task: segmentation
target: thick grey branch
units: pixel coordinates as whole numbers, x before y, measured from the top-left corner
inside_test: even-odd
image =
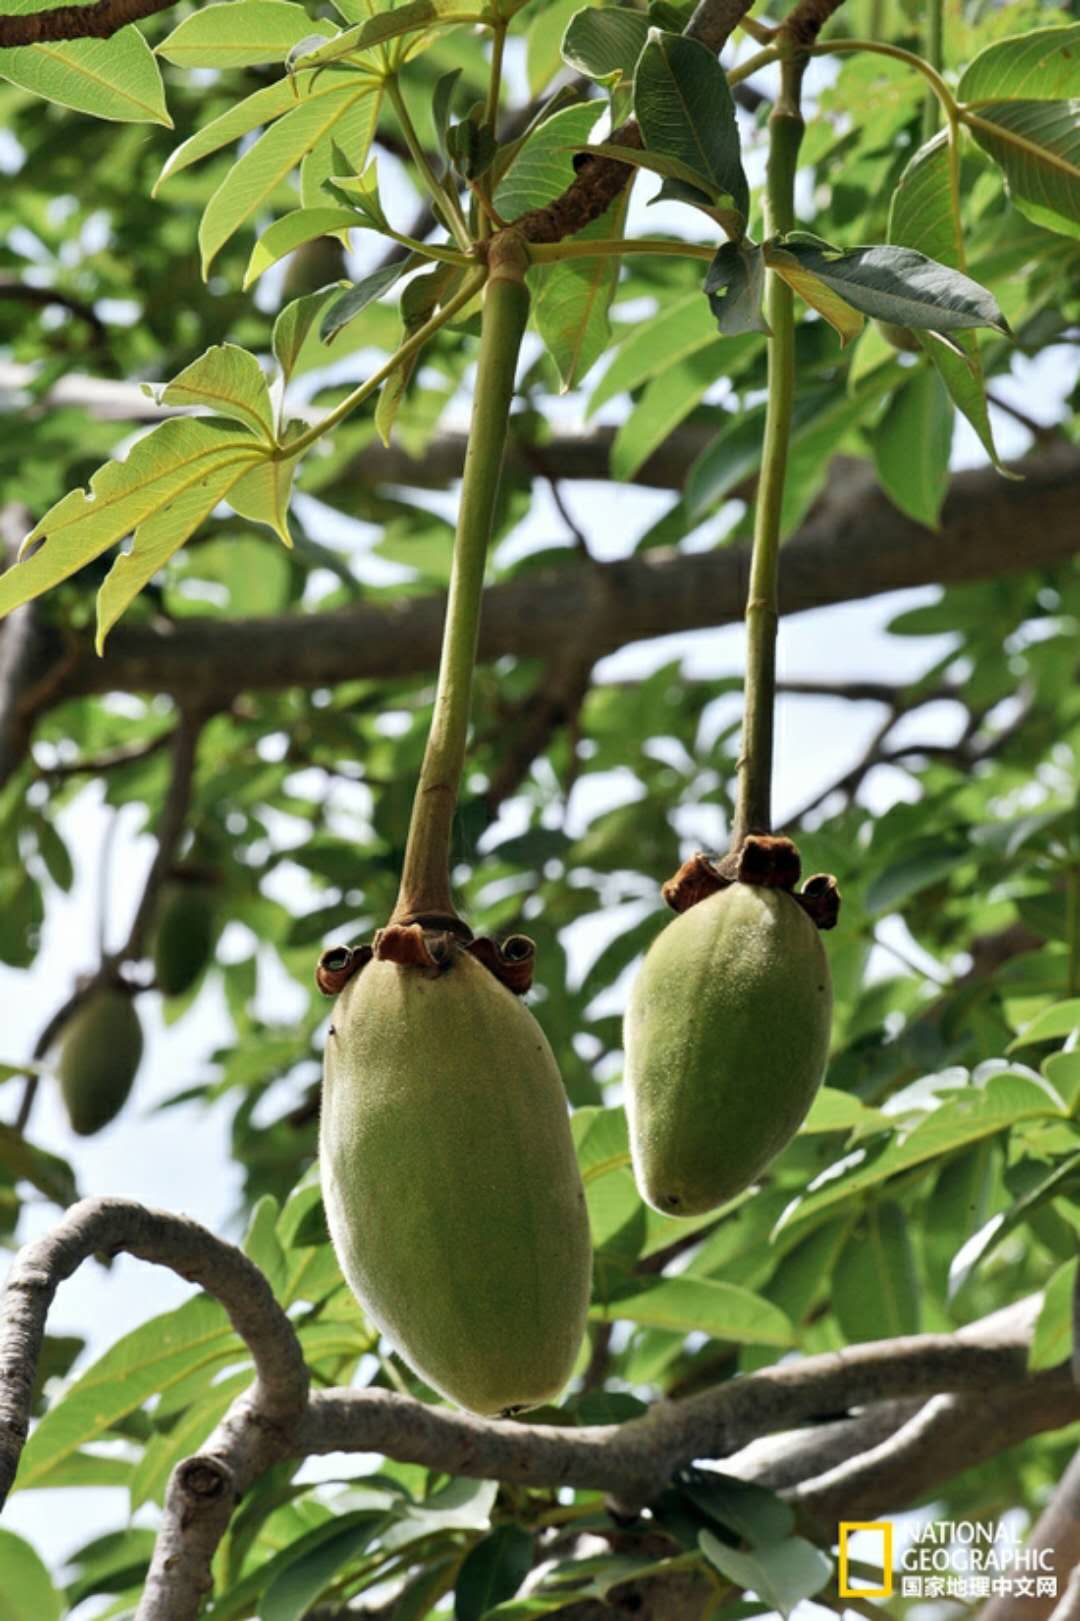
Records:
[[[929,1335],[876,1342],[769,1368],[677,1403],[659,1403],[642,1419],[626,1424],[575,1429],[514,1423],[498,1424],[425,1406],[385,1390],[364,1389],[315,1392],[298,1435],[299,1455],[347,1450],[384,1451],[399,1459],[470,1476],[538,1485],[565,1484],[608,1491],[631,1503],[648,1501],[676,1470],[697,1458],[725,1458],[758,1436],[795,1425],[819,1412],[946,1391],[1013,1389],[1024,1384],[1031,1309],[1027,1302],[954,1335]]]
[[[850,506],[830,507],[808,521],[785,548],[780,611],[792,613],[930,582],[975,580],[1062,561],[1080,549],[1075,516],[1080,490],[1080,450],[1072,449],[1027,461],[1023,484],[1004,481],[990,469],[962,473],[954,480],[938,535],[905,518],[876,490]],[[110,690],[167,691],[188,702],[225,703],[241,690],[330,685],[345,679],[410,676],[431,670],[436,660],[444,609],[441,595],[377,604],[361,603],[334,613],[233,621],[189,619],[174,625],[121,626],[113,632],[105,658],[97,659],[88,646],[57,688],[63,697]],[[633,641],[732,622],[743,615],[748,555],[743,547],[702,554],[650,551],[614,564],[570,567],[495,586],[486,595],[480,642],[480,658],[549,656],[552,646],[581,647],[597,657]]]
[[[872,1519],[885,1512],[898,1510],[916,1501],[952,1475],[992,1458],[1029,1436],[1064,1426],[1080,1416],[1080,1398],[1065,1367],[1031,1376],[1021,1390],[989,1390],[977,1396],[938,1395],[924,1405],[900,1430],[862,1454],[854,1456],[815,1478],[804,1481],[790,1492],[789,1499],[822,1529],[834,1527],[838,1519]]]

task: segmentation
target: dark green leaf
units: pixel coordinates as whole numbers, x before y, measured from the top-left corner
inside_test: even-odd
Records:
[[[712,196],[730,196],[735,209],[745,218],[749,209],[749,189],[742,166],[740,142],[733,101],[725,74],[714,54],[694,39],[652,29],[642,53],[635,76],[634,109],[644,137],[646,150],[676,159],[707,180]],[[677,182],[668,181],[660,195],[681,197]]]
[[[462,1564],[455,1588],[454,1603],[454,1621],[480,1621],[492,1608],[515,1595],[532,1566],[534,1555],[534,1537],[520,1525],[506,1524],[496,1528],[471,1549]]]

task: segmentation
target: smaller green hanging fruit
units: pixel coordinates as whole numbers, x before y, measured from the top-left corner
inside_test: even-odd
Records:
[[[625,1099],[634,1169],[640,1192],[651,1206],[669,1216],[695,1216],[725,1203],[749,1186],[798,1131],[820,1084],[829,1051],[832,997],[827,959],[815,925],[792,896],[778,889],[737,882],[688,907],[655,940],[633,985],[625,1021]]]
[[[116,1117],[129,1096],[143,1052],[143,1033],[131,994],[111,985],[93,992],[64,1028],[58,1064],[59,1081],[72,1128],[78,1135],[87,1136],[97,1133]]]
[[[165,996],[180,996],[190,989],[210,960],[214,938],[214,908],[211,893],[207,885],[185,881],[169,884],[163,893],[153,944],[153,961],[157,986]]]

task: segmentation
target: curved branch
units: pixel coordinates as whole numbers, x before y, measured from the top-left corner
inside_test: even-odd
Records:
[[[146,1208],[133,1200],[89,1199],[72,1206],[62,1221],[46,1235],[22,1248],[11,1267],[0,1308],[0,1505],[7,1497],[28,1431],[33,1383],[47,1316],[58,1286],[92,1255],[128,1253],[168,1268],[218,1299],[253,1356],[257,1378],[249,1403],[262,1422],[288,1431],[306,1402],[308,1379],[298,1339],[261,1271],[237,1249],[188,1218]]]
[[[1080,1449],[1072,1459],[1050,1501],[1027,1539],[1027,1549],[1045,1551],[1053,1557],[1061,1603],[1055,1608],[1053,1598],[1008,1596],[992,1598],[980,1612],[979,1621],[1045,1621],[1053,1609],[1053,1621],[1075,1621],[1080,1612],[1080,1590],[1076,1585],[1076,1571],[1080,1569]]]

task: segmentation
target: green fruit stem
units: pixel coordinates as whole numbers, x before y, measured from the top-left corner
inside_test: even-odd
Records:
[[[750,833],[770,833],[775,689],[775,654],[778,618],[778,574],[781,518],[793,408],[795,377],[793,293],[777,273],[768,271],[764,310],[769,326],[767,381],[768,393],[747,602],[745,614],[747,639],[743,729],[732,845],[736,850]],[[800,108],[800,86],[805,57],[788,54],[781,61],[781,91],[769,119],[769,150],[764,203],[765,237],[786,233],[794,227],[794,185],[804,124]]]
[[[401,923],[430,918],[455,920],[449,877],[452,822],[464,765],[485,564],[494,519],[519,352],[528,317],[529,297],[524,278],[528,263],[525,247],[512,233],[502,233],[491,242],[471,424],[463,476],[437,688],[430,731],[415,796],[397,904],[391,921]]]

